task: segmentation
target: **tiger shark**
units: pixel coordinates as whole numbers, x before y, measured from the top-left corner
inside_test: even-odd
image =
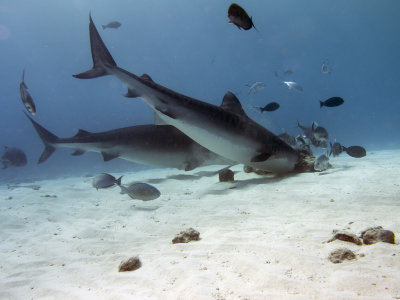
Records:
[[[173,126],[165,125],[141,125],[121,128],[103,132],[93,133],[80,129],[76,135],[70,138],[59,138],[32,119],[29,115],[25,113],[33,125],[39,136],[45,145],[45,149],[39,159],[38,163],[42,163],[48,159],[57,148],[71,148],[75,150],[71,155],[81,155],[88,151],[101,153],[105,162],[118,157],[136,163],[158,167],[175,168],[182,170],[189,171],[201,166],[210,165],[233,165],[234,163],[208,150],[192,140]]]
[[[138,76],[118,67],[100,36],[90,15],[89,17],[89,27],[91,51],[93,63],[92,69],[73,76],[77,78],[87,79],[110,75],[115,76],[127,86],[128,90],[125,96],[132,98],[139,97],[149,104],[162,121],[177,128],[202,146],[214,152],[235,162],[254,167],[254,168],[275,173],[285,173],[293,171],[300,158],[299,153],[268,130],[250,119],[245,113],[237,97],[232,92],[227,92],[221,106],[217,106],[183,95],[154,82],[150,76],[146,74]]]

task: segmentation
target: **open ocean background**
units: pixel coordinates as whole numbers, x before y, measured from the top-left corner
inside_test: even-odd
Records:
[[[207,0],[182,1],[129,0],[107,1],[1,0],[0,5],[0,146],[13,146],[21,148],[27,155],[28,163],[26,167],[0,170],[0,181],[10,181],[20,179],[44,179],[59,176],[82,175],[106,171],[122,172],[143,167],[120,159],[104,163],[100,154],[89,153],[73,158],[70,149],[59,149],[41,166],[36,163],[44,148],[42,142],[23,113],[24,107],[20,99],[19,88],[23,69],[25,69],[25,81],[36,104],[37,114],[34,119],[59,137],[72,137],[79,128],[94,132],[153,122],[153,112],[141,99],[128,99],[121,96],[127,91],[121,82],[111,76],[90,80],[77,80],[71,76],[92,67],[88,31],[89,11],[104,41],[119,66],[138,75],[146,72],[158,83],[183,94],[218,105],[228,89],[235,92],[249,116],[275,133],[286,131],[294,135],[298,135],[297,122],[310,126],[313,120],[328,130],[331,142],[336,140],[346,146],[361,145],[368,151],[400,148],[400,101],[399,97],[400,61],[400,0],[368,0],[246,1],[238,2],[252,18],[258,30],[243,31],[228,23],[227,10],[232,2]],[[275,70],[280,74],[290,68],[294,73],[284,79],[296,81],[303,86],[304,92],[286,89],[274,75]],[[333,108],[319,108],[319,101],[338,95],[346,100],[343,106]],[[267,87],[255,95],[249,95],[245,84],[256,81],[266,82]],[[255,111],[252,106],[263,106],[272,101],[280,102],[281,108],[271,113]],[[123,25],[118,29],[101,30],[101,24],[117,20]],[[321,73],[321,64],[327,60],[333,71],[328,75]]]

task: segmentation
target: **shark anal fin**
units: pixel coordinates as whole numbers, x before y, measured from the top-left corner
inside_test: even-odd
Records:
[[[165,109],[162,109],[158,107],[154,107],[155,111],[156,110],[160,113],[169,117],[173,119],[176,119],[177,118],[174,114],[169,111]]]
[[[75,151],[70,155],[75,156],[83,155],[86,151],[81,149],[75,149]]]
[[[267,160],[272,155],[269,153],[261,153],[261,154],[254,156],[251,160],[251,162],[262,162]]]
[[[101,152],[104,161],[109,161],[113,159],[118,157],[120,155],[114,154],[110,154],[105,152]]]
[[[135,91],[131,89],[128,89],[128,91],[125,95],[124,93],[124,97],[131,98],[135,98],[140,97],[140,94],[139,94]]]

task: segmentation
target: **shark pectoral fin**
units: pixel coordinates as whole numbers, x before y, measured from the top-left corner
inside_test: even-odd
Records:
[[[109,161],[113,159],[118,157],[120,155],[114,154],[110,154],[105,152],[101,152],[104,161]]]
[[[122,96],[129,98],[135,98],[140,97],[140,94],[135,91],[131,89],[128,89],[128,92]]]
[[[251,160],[251,162],[262,162],[268,160],[271,155],[270,153],[261,153],[261,154],[254,156]]]
[[[168,124],[161,118],[160,117],[158,114],[158,112],[154,112],[154,124],[157,125],[170,125]]]
[[[75,156],[83,155],[86,151],[81,149],[75,149],[75,151],[70,155]]]
[[[169,111],[165,108],[162,109],[156,106],[156,107],[153,108],[160,113],[169,117],[173,119],[176,119],[177,118],[173,113]]]

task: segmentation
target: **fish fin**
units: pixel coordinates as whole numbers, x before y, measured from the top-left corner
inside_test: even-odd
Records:
[[[100,36],[94,24],[90,14],[89,15],[90,22],[89,25],[91,51],[93,63],[93,68],[85,72],[79,74],[73,75],[73,77],[83,79],[87,79],[99,77],[109,75],[108,71],[106,70],[105,66],[110,67],[117,67],[116,63],[111,55],[108,50]]]
[[[261,154],[254,156],[251,160],[251,162],[262,162],[268,160],[271,155],[270,153],[261,153]]]
[[[105,25],[101,25],[103,30],[106,30],[104,29],[108,27]]]
[[[159,115],[157,112],[154,112],[154,124],[157,125],[168,125]]]
[[[257,28],[255,26],[253,22],[252,17],[250,17],[251,23],[253,28],[258,32],[259,32]]]
[[[232,92],[228,91],[224,96],[224,97],[220,106],[220,107],[226,111],[237,114],[238,115],[245,116],[247,117],[246,113],[245,113],[241,104],[239,100]]]
[[[74,156],[78,156],[82,155],[87,151],[80,149],[75,149],[75,151],[70,155]]]
[[[136,98],[141,96],[140,94],[135,91],[136,90],[130,89],[128,87],[128,92],[122,96],[129,98]]]
[[[321,109],[324,105],[324,104],[321,100],[320,102],[320,107]]]
[[[45,148],[38,161],[39,164],[47,160],[56,149],[53,145],[54,144],[60,139],[55,135],[43,127],[35,121],[24,111],[23,110],[24,113],[31,122],[42,141],[45,146]]]
[[[121,180],[123,176],[121,176],[117,179],[116,180],[116,184],[119,186],[121,186]]]
[[[102,157],[103,155],[103,160],[106,162],[118,157],[120,155],[114,154],[110,154],[106,152],[101,152]]]
[[[162,109],[156,106],[156,107],[153,108],[156,110],[160,113],[169,117],[173,119],[176,119],[177,117],[169,111],[166,109]]]
[[[56,149],[55,147],[49,144],[48,144],[44,146],[46,147],[45,148],[40,157],[38,161],[38,164],[42,163],[48,159]]]
[[[149,81],[153,82],[152,78],[147,74],[145,73],[143,74],[142,74],[141,78]]]
[[[329,142],[331,149],[329,153],[329,157],[332,155],[333,151],[333,146],[331,142]]]
[[[76,135],[74,135],[75,138],[80,137],[86,137],[86,136],[91,134],[91,133],[87,131],[82,129],[78,129],[78,131]]]

